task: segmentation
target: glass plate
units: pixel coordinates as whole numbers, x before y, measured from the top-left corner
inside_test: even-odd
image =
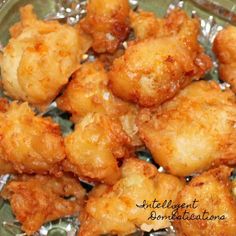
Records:
[[[217,70],[217,64],[211,49],[212,42],[217,32],[224,26],[229,23],[236,24],[236,4],[235,0],[155,0],[129,0],[133,9],[139,7],[146,10],[155,12],[158,16],[163,16],[170,10],[176,7],[180,7],[186,10],[192,16],[198,15],[201,20],[201,34],[199,39],[205,48],[207,52],[213,59],[214,63],[214,67],[206,76],[207,79],[213,79],[219,82]],[[49,19],[59,19],[64,20],[71,24],[77,23],[86,12],[85,10],[86,0],[0,0],[0,45],[5,46],[9,38],[9,34],[8,30],[10,26],[19,20],[19,7],[29,3],[33,4],[36,12],[40,18]],[[34,236],[75,236],[80,223],[74,217],[69,217],[45,224]],[[4,201],[0,197],[0,236],[21,236],[25,235],[20,229],[19,223],[15,220],[10,208],[9,203]],[[71,131],[72,123],[65,119],[62,113],[56,107],[54,102],[46,113],[54,118],[55,121],[59,123],[64,134]],[[168,229],[156,232],[147,233],[137,232],[132,235],[139,236],[143,235],[148,236],[174,236],[175,234],[171,227]],[[151,162],[150,154],[142,150],[139,153],[140,158]],[[0,191],[10,176],[5,175],[6,176],[0,176]],[[221,84],[223,89],[228,84]]]

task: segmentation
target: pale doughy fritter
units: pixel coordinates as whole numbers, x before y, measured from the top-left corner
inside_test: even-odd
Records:
[[[70,26],[60,24],[56,21],[48,22],[37,20],[35,15],[33,14],[31,4],[21,8],[21,15],[22,21],[14,26],[11,31],[13,36],[9,41],[8,45],[4,49],[1,65],[1,73],[3,81],[3,86],[7,94],[8,95],[15,99],[26,101],[42,109],[52,101],[57,96],[61,89],[68,81],[70,76],[80,65],[80,57],[87,49],[84,44],[80,44],[82,41],[77,30]]]
[[[57,104],[60,109],[64,111],[70,112],[72,115],[72,121],[79,122],[83,117],[92,112],[106,114],[121,121],[123,128],[131,138],[133,146],[138,146],[142,144],[138,136],[138,131],[135,120],[138,112],[138,108],[132,104],[126,102],[114,96],[108,87],[108,78],[107,73],[104,68],[102,63],[98,61],[90,62],[83,64],[79,70],[73,75],[73,79],[69,83],[62,96],[57,99]]]
[[[182,188],[184,184],[176,177],[158,172],[154,166],[144,161],[133,158],[133,159],[126,159],[122,167],[122,178],[112,186],[100,185],[94,188],[90,194],[86,205],[80,216],[81,225],[78,236],[95,236],[104,234],[127,235],[130,233],[135,232],[138,227],[145,231],[157,230],[158,229],[170,226],[170,222],[166,219],[162,220],[147,220],[154,209],[150,208],[145,209],[141,207],[145,199],[147,204],[149,204],[155,199],[161,202],[171,200],[175,202],[177,195]],[[171,211],[170,209],[159,208],[154,210],[161,215],[169,215]]]
[[[235,236],[236,228],[236,199],[232,192],[232,184],[229,178],[231,169],[225,166],[220,166],[219,168],[213,169],[198,176],[191,181],[190,184],[185,186],[178,196],[178,203],[191,204],[196,199],[197,201],[194,208],[183,209],[179,209],[179,215],[183,217],[185,209],[189,212],[184,215],[189,218],[194,213],[195,220],[184,219],[175,221],[175,224],[177,228],[177,235],[182,236],[227,236]],[[196,219],[199,214],[200,219]],[[205,210],[205,214],[203,214]]]
[[[73,215],[77,215],[81,209],[85,195],[85,191],[80,184],[78,180],[67,176],[63,176],[59,178],[48,176],[42,176],[38,175],[34,176],[26,176],[22,175],[15,180],[10,181],[4,189],[1,195],[10,201],[11,207],[18,221],[22,224],[22,228],[26,233],[27,235],[31,235],[41,227],[46,222],[58,219],[62,217]],[[65,199],[65,197],[72,197],[75,199]]]
[[[125,40],[128,35],[129,31],[129,12],[130,10],[128,0],[89,0],[87,7],[87,14],[85,18],[81,22],[82,29],[87,33],[91,35],[93,39],[93,43],[92,46],[94,50],[98,53],[103,53],[107,52],[112,53],[117,49],[120,43]]]
[[[185,176],[196,172],[200,172],[212,166],[222,163],[232,165],[236,165],[236,98],[231,90],[221,91],[219,85],[212,81],[199,81],[191,84],[184,89],[174,98],[156,109],[144,109],[139,117],[139,129],[141,137],[148,148],[151,152],[155,161],[162,166],[169,172],[174,175]]]
[[[236,27],[234,26],[228,26],[228,27],[219,32],[214,40],[213,49],[219,61],[219,69],[220,79],[230,84],[233,91],[236,93]]]
[[[198,20],[189,20],[183,25],[178,33],[170,36],[154,38],[148,38],[133,44],[129,46],[124,55],[114,61],[113,65],[109,73],[110,85],[113,93],[122,99],[136,103],[142,106],[147,107],[158,105],[171,98],[179,92],[179,90],[188,84],[193,80],[197,80],[204,75],[207,70],[211,67],[211,60],[203,51],[197,40],[199,28]]]
[[[118,165],[117,159],[128,157],[131,150],[131,140],[123,130],[120,123],[108,116],[99,113],[95,114],[91,113],[84,117],[75,127],[75,131],[65,138],[65,144],[67,159],[64,165],[64,170],[72,171],[73,172],[83,179],[107,183],[110,184],[115,182],[120,176],[120,171]]]
[[[59,173],[59,163],[64,159],[65,155],[64,145],[59,126],[53,122],[50,118],[37,117],[26,103],[18,104],[16,102],[12,102],[6,112],[0,112],[0,158],[9,163],[7,168],[12,165],[17,172],[22,173],[46,173],[50,172],[55,174]]]
[[[141,11],[135,12],[131,11],[130,14],[130,24],[134,31],[136,40],[142,40],[151,37],[160,37],[173,35],[178,33],[181,29],[183,27],[187,24],[191,24],[191,22],[197,24],[198,19],[193,19],[189,18],[187,14],[183,10],[179,9],[175,9],[170,12],[165,18],[159,18],[152,12]]]

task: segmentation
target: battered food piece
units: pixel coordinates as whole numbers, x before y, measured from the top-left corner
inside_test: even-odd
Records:
[[[79,36],[78,30],[70,26],[60,24],[56,21],[51,21],[49,22],[38,20],[32,11],[32,5],[28,5],[20,9],[21,15],[21,21],[12,27],[10,31],[12,36],[8,44],[4,49],[1,65],[1,71],[3,86],[8,96],[10,96],[15,99],[27,101],[41,109],[44,109],[58,94],[62,88],[68,81],[72,73],[79,67],[82,54],[87,50],[88,45],[81,39],[83,36]]]
[[[141,138],[151,152],[155,161],[173,175],[186,176],[208,169],[212,166],[221,164],[232,165],[236,165],[236,131],[235,127],[236,121],[236,98],[231,90],[221,91],[219,85],[212,81],[199,81],[191,84],[184,89],[174,98],[156,109],[144,109],[139,116],[139,130]]]
[[[170,36],[155,38],[148,38],[133,44],[129,46],[124,55],[114,61],[111,71],[109,72],[110,86],[113,93],[124,100],[133,102],[145,107],[157,106],[176,95],[179,91],[193,80],[197,80],[203,76],[207,70],[211,68],[211,60],[203,51],[197,40],[199,29],[198,21],[194,20],[190,20],[185,22],[178,33]]]
[[[236,43],[235,45],[236,39],[236,27],[232,26],[228,26],[217,34],[213,44],[213,50],[215,53],[219,61],[219,69],[220,79],[230,84],[233,91],[236,93]]]
[[[232,184],[229,178],[232,169],[225,166],[220,166],[219,168],[213,169],[198,176],[191,181],[190,184],[185,186],[178,196],[178,203],[191,204],[195,198],[196,201],[195,208],[179,209],[179,215],[183,216],[186,209],[189,213],[185,216],[195,215],[195,220],[176,220],[175,225],[177,229],[177,235],[182,236],[190,236],[194,235],[203,236],[209,235],[214,236],[220,236],[224,235],[231,236],[235,236],[236,228],[236,200],[232,193]],[[196,219],[197,215],[201,217],[200,219]]]
[[[119,122],[105,115],[99,113],[95,114],[91,113],[84,117],[75,127],[75,131],[65,138],[65,144],[67,159],[64,164],[64,170],[71,171],[78,175],[81,178],[90,181],[100,182],[110,184],[112,184],[120,178],[120,172],[117,160],[122,158],[129,157],[131,149],[131,140],[123,130]]]
[[[37,117],[30,108],[27,103],[20,104],[16,102],[12,102],[6,111],[0,113],[0,154],[1,164],[5,161],[8,167],[5,168],[9,169],[11,165],[19,173],[51,173],[56,174],[60,173],[59,164],[65,157],[65,153],[63,141],[61,135],[59,126],[53,122],[50,118]]]
[[[134,158],[130,159],[126,159],[122,167],[122,178],[112,186],[100,185],[95,187],[90,194],[86,205],[80,215],[80,220],[81,224],[78,236],[94,236],[106,234],[125,235],[135,232],[138,227],[145,231],[149,231],[167,227],[170,226],[170,222],[166,219],[160,220],[154,220],[148,219],[152,211],[156,211],[158,215],[171,215],[171,209],[164,208],[156,209],[141,207],[148,204],[155,200],[161,202],[165,200],[171,200],[175,202],[177,195],[184,185],[185,184],[176,177],[158,172],[154,166],[144,161]]]
[[[77,180],[68,176],[63,176],[59,178],[48,176],[42,176],[38,175],[34,176],[25,176],[23,175],[7,184],[2,193],[3,198],[10,200],[11,207],[17,219],[22,225],[22,230],[26,232],[27,235],[31,235],[39,229],[44,223],[71,215],[77,215],[82,208],[85,195],[85,191]],[[70,198],[73,197],[73,200]]]
[[[76,123],[80,121],[83,117],[92,112],[106,114],[121,121],[123,128],[131,138],[134,146],[138,146],[142,144],[138,136],[138,131],[135,120],[138,112],[138,108],[132,104],[124,101],[114,96],[108,87],[108,78],[107,73],[104,68],[102,63],[98,61],[90,62],[84,63],[78,71],[73,75],[73,79],[69,83],[62,96],[57,99],[57,104],[60,109],[64,111],[70,112],[72,115],[72,121]]]
[[[62,96],[57,99],[57,104],[60,109],[64,111],[70,112],[72,115],[72,121],[77,122],[83,117],[89,113],[94,112],[100,113],[104,113],[109,115],[118,117],[122,115],[127,113],[130,109],[132,105],[114,96],[108,88],[108,77],[102,63],[98,61],[90,62],[84,63],[81,67],[73,76],[73,79],[69,83],[64,92]]]
[[[111,53],[115,52],[121,42],[127,38],[129,31],[129,13],[130,9],[129,5],[128,0],[89,0],[87,7],[87,14],[85,18],[81,22],[81,26],[84,31],[92,36],[93,40],[92,46],[95,52],[100,53],[104,53],[106,52]]]
[[[191,24],[193,23],[198,24],[198,19],[192,19],[188,17],[188,16],[183,10],[179,9],[174,9],[164,18],[159,18],[152,12],[140,11],[136,12],[130,11],[130,22],[131,28],[133,28],[135,34],[136,40],[142,40],[151,37],[156,37],[154,38],[173,35],[178,33],[181,29],[183,27],[187,24]]]

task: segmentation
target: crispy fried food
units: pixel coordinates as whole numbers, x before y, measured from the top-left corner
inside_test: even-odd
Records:
[[[88,62],[82,65],[80,69],[74,74],[72,79],[62,95],[57,100],[57,104],[60,109],[72,113],[72,121],[77,122],[84,116],[91,112],[95,112],[104,113],[109,115],[118,117],[119,116],[127,113],[132,105],[119,99],[114,96],[108,88],[108,77],[102,63],[97,61],[93,62]]]
[[[84,20],[81,21],[81,26],[84,31],[92,36],[93,40],[92,48],[98,53],[104,53],[106,52],[111,53],[115,52],[121,42],[125,40],[128,35],[129,31],[129,12],[130,10],[128,0],[89,0],[87,7],[87,14]]]
[[[175,98],[165,103],[160,107],[156,109],[144,109],[139,117],[139,129],[141,138],[151,152],[156,162],[162,166],[169,172],[175,175],[184,176],[190,175],[194,172],[200,172],[212,166],[221,164],[232,165],[236,165],[236,131],[235,127],[236,117],[236,99],[231,90],[221,91],[219,85],[212,81],[200,81],[193,83],[180,92]]]
[[[120,176],[120,171],[118,166],[117,159],[128,157],[131,150],[131,140],[123,130],[119,122],[105,115],[99,113],[95,114],[91,113],[84,117],[76,126],[75,131],[65,138],[65,145],[67,156],[67,160],[64,165],[64,170],[72,171],[73,172],[83,179],[102,182],[110,184],[114,183]]]
[[[77,30],[70,26],[60,24],[55,21],[48,22],[37,20],[32,10],[31,4],[21,8],[21,22],[16,24],[11,30],[12,37],[7,45],[4,49],[3,57],[1,65],[1,72],[3,80],[3,85],[7,94],[15,99],[24,100],[42,109],[52,101],[58,94],[61,89],[67,82],[72,73],[79,67],[81,54],[88,49],[87,47],[79,35]]]
[[[185,22],[177,34],[169,36],[157,38],[149,38],[130,45],[123,56],[115,60],[109,74],[110,84],[113,93],[122,99],[133,102],[145,107],[157,106],[176,95],[179,90],[188,84],[193,80],[197,80],[204,75],[207,70],[211,67],[211,60],[203,51],[197,40],[199,28],[198,20],[194,19]]]
[[[98,60],[94,62],[90,62],[83,64],[79,70],[74,74],[72,79],[62,95],[57,100],[57,104],[60,109],[72,113],[72,120],[75,122],[79,122],[81,118],[92,112],[102,113],[114,117],[118,118],[122,122],[123,128],[132,139],[133,146],[137,146],[141,145],[141,141],[138,137],[138,130],[135,121],[136,116],[138,112],[138,108],[132,104],[125,102],[118,98],[114,96],[108,87],[108,77],[106,72],[103,66]]]
[[[235,45],[236,39],[236,27],[232,26],[228,26],[228,27],[219,32],[216,37],[213,44],[213,50],[215,53],[219,61],[219,69],[220,79],[230,84],[233,91],[236,93],[236,43]]]
[[[182,188],[184,184],[176,177],[158,172],[154,166],[144,161],[134,158],[130,159],[126,159],[122,167],[122,178],[112,186],[100,185],[94,188],[90,194],[89,198],[85,207],[80,216],[81,225],[78,236],[93,236],[105,234],[126,235],[135,231],[137,227],[145,231],[155,230],[170,226],[170,223],[167,219],[163,220],[148,220],[150,214],[153,209],[149,208],[145,209],[141,207],[145,199],[147,204],[152,202],[155,199],[161,202],[168,199],[175,202],[177,195]],[[161,215],[166,215],[170,214],[170,209],[163,209],[154,209]]]
[[[136,40],[142,40],[151,37],[160,37],[173,35],[178,33],[184,25],[189,24],[191,24],[191,20],[193,22],[197,22],[197,19],[192,19],[188,17],[188,16],[183,10],[179,9],[175,9],[170,12],[165,18],[157,18],[155,14],[151,12],[142,11],[136,12],[130,11],[130,22],[131,28],[133,28],[136,38]]]
[[[0,158],[8,163],[8,168],[12,165],[17,172],[22,173],[51,173],[56,174],[60,172],[59,167],[59,163],[64,159],[65,155],[63,140],[60,133],[60,129],[58,125],[52,122],[50,118],[37,117],[30,108],[27,103],[19,104],[15,102],[12,102],[6,112],[0,112]]]
[[[220,236],[224,235],[231,236],[235,236],[236,228],[236,202],[235,197],[232,193],[232,184],[229,179],[231,169],[225,166],[220,166],[219,168],[213,169],[198,176],[191,181],[189,185],[186,185],[177,198],[179,203],[191,204],[195,199],[198,201],[195,206],[195,208],[190,208],[186,210],[190,213],[185,215],[189,217],[194,213],[195,217],[200,214],[201,219],[189,220],[177,220],[175,224],[177,228],[178,235],[183,236],[193,236],[191,235],[204,236],[209,235],[216,236]],[[179,209],[179,214],[183,217],[185,209]],[[205,215],[203,216],[204,211],[205,211]],[[225,216],[225,219],[222,217]],[[221,217],[221,220],[218,219]]]
[[[14,168],[13,164],[9,163],[9,162],[2,159],[0,159],[0,175],[11,174],[17,173],[17,172]],[[1,153],[1,149],[0,151],[0,155],[2,155]]]
[[[38,175],[34,176],[25,176],[23,175],[12,181],[4,188],[2,195],[4,198],[10,200],[11,207],[17,219],[22,224],[22,228],[26,233],[27,235],[31,235],[41,227],[46,222],[70,215],[77,215],[81,209],[85,195],[85,191],[77,180],[68,176],[63,176],[59,178],[48,176],[42,176]],[[64,199],[72,196],[75,199]]]

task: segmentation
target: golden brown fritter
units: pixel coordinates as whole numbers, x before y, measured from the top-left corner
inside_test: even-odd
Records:
[[[219,61],[219,69],[220,79],[230,84],[233,91],[236,93],[236,40],[236,27],[232,26],[228,26],[228,27],[219,32],[214,40],[213,49]]]
[[[64,111],[70,112],[72,115],[72,121],[77,122],[83,117],[89,113],[93,112],[104,113],[109,115],[118,117],[119,116],[127,113],[130,109],[132,105],[123,101],[120,99],[115,97],[108,88],[108,77],[102,63],[97,61],[91,62],[84,63],[78,71],[74,74],[72,79],[62,95],[57,100],[57,104],[60,109]]]
[[[64,159],[65,155],[63,140],[61,136],[60,129],[58,125],[52,122],[52,120],[48,118],[37,117],[26,103],[20,104],[12,102],[6,112],[0,112],[0,158],[9,163],[8,166],[12,165],[17,172],[22,173],[46,173],[50,172],[55,174],[59,173],[59,163]]]
[[[124,55],[114,61],[113,65],[109,74],[110,84],[113,93],[122,99],[133,102],[145,107],[157,106],[176,95],[179,90],[188,84],[193,80],[197,80],[204,75],[207,70],[211,67],[211,60],[203,51],[197,40],[199,28],[198,20],[189,20],[183,25],[178,33],[173,35],[157,38],[150,38],[140,41],[129,46]]]
[[[198,19],[192,19],[188,17],[188,16],[183,10],[179,9],[175,9],[170,12],[165,18],[157,18],[155,14],[153,12],[149,12],[143,11],[135,12],[131,11],[130,14],[130,22],[131,28],[133,28],[135,34],[136,40],[142,40],[151,37],[156,37],[154,38],[173,35],[178,33],[181,29],[183,27],[187,24],[191,24],[191,22],[197,24]]]
[[[175,175],[182,176],[189,175],[196,172],[200,172],[208,168],[212,165],[217,165],[221,163],[232,165],[236,165],[236,131],[235,127],[236,121],[236,99],[231,90],[221,91],[219,85],[212,81],[199,81],[191,84],[184,89],[174,98],[156,109],[144,109],[139,118],[139,127],[140,135],[147,147],[151,152],[155,161],[162,166],[169,172]]]
[[[215,236],[235,236],[236,228],[236,200],[232,193],[232,184],[229,178],[231,169],[225,166],[220,166],[219,168],[213,169],[198,176],[191,181],[190,184],[185,186],[178,196],[178,203],[192,204],[195,199],[197,201],[194,207],[186,209],[179,209],[178,214],[182,217],[186,217],[190,218],[192,214],[192,220],[187,219],[177,220],[175,222],[177,230],[177,235],[184,236],[204,236],[208,235]],[[198,215],[199,219],[196,219]]]
[[[3,80],[3,85],[7,94],[15,99],[26,101],[42,109],[52,101],[56,97],[63,86],[67,83],[70,76],[79,67],[81,54],[87,50],[86,46],[79,35],[77,30],[70,26],[60,24],[55,21],[48,22],[37,20],[32,10],[31,4],[21,8],[21,22],[16,24],[11,30],[12,36],[8,44],[4,49],[3,58],[1,64],[1,72]]]
[[[64,111],[70,112],[72,115],[72,121],[79,122],[83,117],[92,112],[106,114],[121,121],[123,128],[132,139],[133,146],[137,146],[141,145],[141,141],[138,137],[138,131],[135,120],[138,112],[138,108],[132,104],[125,102],[118,98],[114,96],[108,87],[108,77],[102,63],[98,61],[90,62],[84,63],[81,67],[73,76],[73,79],[69,83],[62,96],[57,99],[57,104],[60,109]]]
[[[104,52],[113,53],[117,49],[120,43],[125,40],[128,35],[129,31],[129,12],[130,10],[128,0],[89,0],[87,7],[87,14],[85,18],[81,22],[82,29],[87,33],[91,35],[93,39],[93,43],[92,46],[94,50],[98,53],[106,53]]]
[[[73,172],[83,179],[89,179],[87,180],[102,182],[110,184],[114,183],[120,176],[120,171],[118,167],[117,159],[128,157],[131,150],[131,140],[123,130],[120,123],[108,116],[99,113],[95,114],[91,113],[84,117],[75,127],[75,131],[65,138],[65,145],[67,156],[67,160],[64,165],[64,170],[72,171]]]
[[[42,176],[38,175],[34,176],[26,176],[22,175],[15,180],[10,181],[4,189],[1,195],[10,201],[11,207],[18,221],[22,224],[22,228],[26,233],[27,235],[31,235],[41,227],[46,222],[70,215],[77,215],[81,209],[85,195],[85,191],[77,180],[68,176],[63,176],[59,178],[48,176]],[[65,199],[65,197],[72,197],[75,199]]]
[[[138,227],[145,231],[155,230],[170,226],[170,222],[166,219],[162,220],[154,220],[148,219],[153,209],[151,208],[143,209],[145,199],[147,204],[151,204],[155,200],[161,202],[168,200],[175,202],[177,195],[182,188],[184,184],[176,177],[158,172],[154,166],[144,161],[133,158],[125,160],[125,161],[122,167],[122,178],[112,186],[100,185],[95,187],[90,194],[86,205],[80,216],[81,225],[78,236],[95,236],[104,234],[127,235],[130,233],[135,232]],[[161,215],[169,215],[172,210],[163,208],[154,210]]]

